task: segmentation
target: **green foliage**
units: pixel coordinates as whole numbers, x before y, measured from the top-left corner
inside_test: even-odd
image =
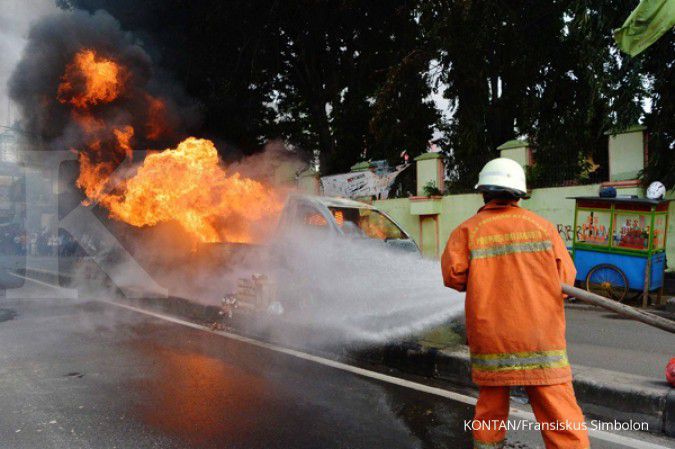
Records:
[[[534,188],[542,186],[545,184],[545,178],[544,171],[539,164],[535,164],[530,166],[525,167],[526,176],[527,184],[528,188]]]
[[[441,196],[442,194],[441,190],[439,189],[434,181],[428,181],[423,187],[423,191],[424,195],[428,197],[435,196]]]
[[[418,337],[418,341],[422,347],[429,349],[433,348],[438,349],[454,349],[462,345],[466,339],[466,336],[462,334],[455,324],[444,324],[427,331]]]
[[[669,189],[675,188],[675,31],[671,31],[635,59],[641,59],[647,77],[653,85],[651,90],[652,100],[652,112],[646,115],[645,123],[649,132],[649,138],[648,147],[650,156],[648,165],[642,174],[642,180],[646,186],[653,181],[659,180]]]
[[[640,81],[639,64],[618,52],[613,46],[611,31],[631,7],[631,2],[621,1],[573,1],[564,11],[564,31],[556,44],[557,50],[549,62],[546,84],[551,87],[538,93],[534,91],[527,99],[530,105],[522,119],[523,127],[537,147],[537,160],[549,183],[556,184],[579,178],[587,168],[585,160],[590,156],[603,167],[605,177],[607,166],[607,138],[603,133],[613,127],[626,127],[637,122],[641,112],[639,100],[644,94]]]
[[[525,133],[536,150],[535,183],[559,184],[578,181],[587,170],[587,156],[607,170],[607,139],[603,132],[615,126],[622,127],[635,123],[642,114],[640,101],[651,93],[644,89],[643,61],[620,54],[613,45],[611,30],[622,22],[636,4],[629,0],[573,1],[548,1],[526,0],[507,4],[491,1],[432,0],[421,5],[421,22],[441,68],[440,82],[447,84],[445,95],[457,110],[449,127],[449,140],[452,151],[452,177],[458,189],[471,187],[484,163],[497,155],[497,145]]]
[[[429,63],[427,55],[420,51],[413,51],[404,57],[402,61],[389,69],[382,86],[378,88],[369,125],[369,130],[374,140],[372,155],[376,158],[395,158],[400,154],[400,150],[406,150],[413,155],[423,152],[426,148],[433,131],[433,125],[439,121],[440,116],[432,100],[425,98],[429,91],[429,81],[424,74]],[[394,154],[389,150],[394,148]]]

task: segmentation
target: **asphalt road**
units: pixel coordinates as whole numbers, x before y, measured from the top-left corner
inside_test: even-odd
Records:
[[[472,417],[471,405],[348,372],[100,302],[47,299],[4,299],[0,299],[0,444],[1,449],[96,448],[471,448],[469,434],[463,430],[463,421]],[[512,440],[524,443],[515,447],[544,447],[537,432],[512,433]],[[643,447],[638,439],[627,445],[595,440],[593,448]],[[647,435],[638,437],[667,447],[670,442]]]
[[[574,306],[566,308],[568,350],[570,359],[573,365],[577,364],[643,376],[662,380],[665,375],[665,367],[669,360],[675,356],[675,335],[632,320],[622,318],[614,313],[595,308]]]

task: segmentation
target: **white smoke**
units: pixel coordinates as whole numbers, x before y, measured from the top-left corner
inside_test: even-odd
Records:
[[[280,301],[289,312],[285,318],[296,324],[326,331],[330,338],[337,338],[350,343],[381,343],[416,335],[461,316],[464,308],[464,294],[444,287],[438,261],[424,259],[418,254],[395,249],[381,241],[364,238],[331,237],[326,235],[298,230],[273,244],[270,272]]]
[[[4,0],[0,12],[0,125],[5,126],[11,125],[13,121],[19,118],[16,106],[10,103],[8,94],[7,83],[15,65],[19,60],[27,41],[26,37],[31,24],[44,16],[59,11],[53,0]]]

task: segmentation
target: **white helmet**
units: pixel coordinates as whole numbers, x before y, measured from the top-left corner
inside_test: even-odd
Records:
[[[646,194],[647,198],[654,200],[661,199],[665,198],[666,188],[660,181],[656,181],[651,183],[647,189]]]
[[[501,190],[511,191],[519,196],[523,197],[527,197],[527,192],[525,172],[519,163],[511,159],[505,158],[497,158],[490,161],[484,166],[479,175],[479,180],[475,187],[478,191]]]

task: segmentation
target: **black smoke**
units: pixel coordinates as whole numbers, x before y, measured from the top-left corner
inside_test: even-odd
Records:
[[[135,130],[133,144],[136,149],[161,149],[173,145],[199,123],[198,107],[170,77],[155,65],[139,40],[132,33],[124,31],[117,20],[105,11],[100,10],[92,14],[77,9],[43,18],[32,27],[21,59],[15,68],[9,81],[9,95],[19,106],[22,119],[20,124],[24,130],[40,137],[48,149],[65,150],[81,146],[85,137],[72,116],[72,105],[60,103],[57,99],[57,90],[67,65],[76,53],[84,49],[93,49],[102,57],[111,59],[125,67],[130,74],[123,94],[114,101],[93,107],[91,113],[110,127],[131,125]],[[149,97],[160,99],[165,104],[161,115],[167,130],[160,136],[152,136],[148,129],[149,115]]]

